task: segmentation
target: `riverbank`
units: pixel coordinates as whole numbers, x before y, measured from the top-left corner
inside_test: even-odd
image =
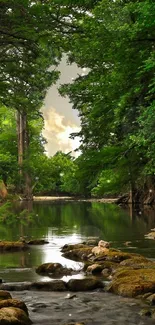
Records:
[[[101,199],[94,198],[86,199],[82,198],[78,198],[67,196],[61,196],[63,197],[59,196],[33,196],[33,200],[37,202],[38,201],[70,201],[89,202],[93,202],[110,203],[116,203],[118,199],[119,198],[99,198]]]

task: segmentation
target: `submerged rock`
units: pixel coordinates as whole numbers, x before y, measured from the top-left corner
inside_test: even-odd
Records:
[[[37,266],[36,272],[40,274],[50,275],[57,276],[70,275],[74,272],[73,269],[64,267],[59,263],[45,263],[43,264],[38,267]]]
[[[19,241],[14,242],[6,241],[0,241],[0,252],[15,251],[27,250],[29,248],[27,244],[23,242]]]
[[[46,282],[41,281],[37,282],[33,282],[30,287],[30,290],[34,290],[51,291],[66,291],[67,289],[66,282],[65,282],[61,280],[56,280],[52,281]]]
[[[22,309],[13,307],[5,307],[0,309],[0,324],[3,325],[28,325],[32,324],[32,322],[26,313]]]
[[[68,281],[67,286],[68,290],[73,291],[87,291],[94,290],[100,288],[104,288],[104,283],[102,281],[91,278],[86,278],[84,279],[72,279]]]

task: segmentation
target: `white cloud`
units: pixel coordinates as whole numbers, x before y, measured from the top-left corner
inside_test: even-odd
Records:
[[[79,138],[71,139],[69,137],[71,133],[78,132],[80,131],[80,128],[72,122],[68,120],[66,122],[65,116],[62,116],[64,115],[58,113],[54,108],[49,108],[51,109],[44,109],[43,112],[44,117],[45,121],[45,127],[43,131],[43,135],[47,140],[48,142],[45,147],[48,155],[53,155],[58,151],[60,150],[64,152],[64,153],[68,153],[69,151],[73,151],[79,147],[80,143]],[[71,153],[76,156],[80,153],[74,152]]]

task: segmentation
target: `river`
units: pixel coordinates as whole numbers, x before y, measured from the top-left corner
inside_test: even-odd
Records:
[[[124,209],[114,204],[110,204],[91,202],[66,202],[59,201],[55,202],[37,202],[29,203],[27,207],[24,203],[19,203],[13,206],[14,215],[0,223],[0,240],[18,240],[22,238],[26,240],[33,239],[44,239],[48,241],[48,244],[36,246],[31,246],[29,250],[24,252],[10,253],[0,254],[0,278],[7,282],[22,281],[33,281],[42,280],[47,281],[52,280],[48,277],[41,277],[35,273],[35,267],[47,262],[57,262],[80,271],[83,264],[68,260],[61,256],[60,248],[67,243],[77,243],[85,241],[89,237],[96,237],[111,242],[112,247],[118,248],[124,251],[136,252],[152,259],[155,259],[155,248],[154,241],[145,239],[144,235],[155,227],[155,210],[149,207],[144,209],[138,207],[135,209],[128,208]],[[85,276],[81,273],[74,277],[81,277]],[[71,277],[63,277],[64,281]],[[126,246],[126,241],[131,242]]]

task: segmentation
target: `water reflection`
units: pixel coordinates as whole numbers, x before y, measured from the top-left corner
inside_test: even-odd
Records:
[[[49,240],[49,245],[31,247],[29,251],[24,252],[0,254],[0,267],[1,269],[0,276],[7,280],[16,279],[16,281],[22,280],[39,279],[33,268],[43,263],[50,262],[58,262],[78,270],[81,266],[81,264],[65,259],[61,256],[60,247],[67,243],[77,243],[85,240],[90,236],[98,237],[113,243],[112,245],[125,251],[130,251],[139,252],[147,257],[155,258],[155,253],[154,242],[150,240],[146,240],[144,236],[150,229],[155,227],[155,210],[148,207],[144,209],[140,207],[133,208],[129,207],[123,208],[113,204],[109,204],[80,202],[43,202],[30,202],[27,204],[22,202],[13,206],[15,217],[4,223],[0,222],[0,240],[19,240],[19,238],[31,239],[36,238]],[[13,268],[19,268],[27,270],[22,272],[13,271]],[[130,240],[132,244],[127,247],[123,243]],[[11,269],[8,273],[8,268]]]

